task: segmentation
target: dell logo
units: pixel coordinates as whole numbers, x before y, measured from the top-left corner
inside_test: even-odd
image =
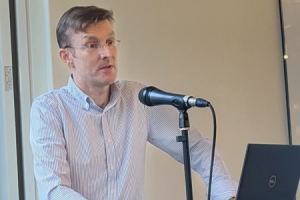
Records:
[[[269,181],[269,187],[272,188],[275,186],[276,182],[276,176],[275,175],[271,176],[271,177]]]

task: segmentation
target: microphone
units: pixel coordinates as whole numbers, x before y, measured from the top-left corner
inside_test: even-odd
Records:
[[[196,107],[207,107],[211,104],[209,102],[203,99],[199,98],[195,98],[192,96],[190,96],[178,94],[169,93],[156,88],[157,87],[150,86],[144,88],[140,90],[138,97],[139,97],[140,102],[148,106],[165,105],[172,105],[177,108],[181,110],[182,109],[190,108],[195,106]]]

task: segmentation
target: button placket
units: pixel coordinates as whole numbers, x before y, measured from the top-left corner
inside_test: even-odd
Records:
[[[107,157],[107,161],[108,173],[107,171],[108,177],[108,199],[115,199],[116,196],[117,186],[116,166],[116,154],[115,149],[112,138],[111,131],[110,133],[108,122],[105,113],[103,113],[102,118],[103,133],[105,142],[105,146]]]

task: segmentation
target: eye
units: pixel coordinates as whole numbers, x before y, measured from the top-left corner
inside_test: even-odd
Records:
[[[109,40],[105,43],[109,46],[110,46],[114,45],[115,41],[113,40]]]
[[[91,43],[86,45],[88,49],[96,49],[100,46],[99,45],[98,43]]]

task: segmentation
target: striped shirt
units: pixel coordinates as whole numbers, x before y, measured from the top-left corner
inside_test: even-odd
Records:
[[[144,86],[136,82],[124,81],[117,81],[110,86],[111,94],[109,104],[103,109],[99,108],[92,99],[81,91],[70,76],[68,85],[40,96],[33,101],[31,111],[30,140],[34,157],[34,171],[39,193],[40,200],[52,199],[61,200],[144,200],[145,153],[147,141],[170,155],[176,160],[183,163],[182,143],[176,141],[176,136],[181,135],[178,122],[178,110],[171,106],[161,106],[149,107],[140,103],[138,99],[138,93]],[[191,126],[189,137],[191,163],[192,169],[199,173],[204,181],[208,186],[211,151],[211,142]],[[218,153],[216,153],[213,179],[212,194],[212,200],[226,200],[236,195],[237,183],[231,179],[230,175]]]

